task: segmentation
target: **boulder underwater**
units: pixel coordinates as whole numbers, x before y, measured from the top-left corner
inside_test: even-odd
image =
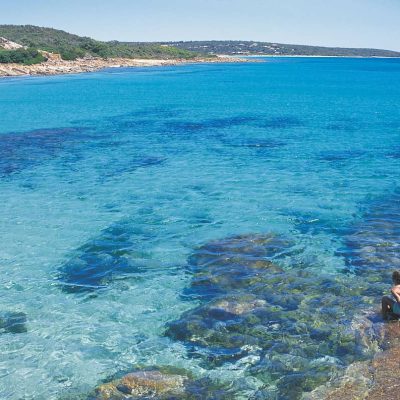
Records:
[[[112,400],[153,397],[164,398],[181,395],[184,390],[184,383],[188,378],[182,375],[163,373],[157,370],[141,370],[125,374],[122,378],[101,385],[96,389],[92,400]]]
[[[166,400],[228,400],[232,399],[232,395],[225,385],[212,381],[208,378],[195,379],[187,372],[181,369],[170,367],[152,367],[145,369],[138,369],[126,374],[119,378],[108,381],[98,386],[86,400],[138,400],[143,399]]]

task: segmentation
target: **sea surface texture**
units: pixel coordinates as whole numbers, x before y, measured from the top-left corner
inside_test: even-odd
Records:
[[[391,271],[400,267],[400,60],[368,59],[269,58],[264,63],[192,65],[157,68],[118,69],[79,75],[0,80],[0,399],[7,400],[236,399],[298,400],[345,372],[353,363],[370,359],[382,346],[378,335],[380,296],[389,291]]]

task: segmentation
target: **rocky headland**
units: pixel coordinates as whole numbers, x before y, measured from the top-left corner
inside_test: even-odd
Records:
[[[107,68],[130,67],[143,67],[166,66],[194,63],[204,63],[249,62],[247,60],[231,57],[205,57],[190,59],[139,59],[117,58],[109,58],[105,59],[99,58],[87,58],[70,61],[62,60],[60,56],[54,53],[42,52],[48,59],[47,61],[39,64],[30,65],[16,64],[12,63],[6,64],[0,64],[0,77],[26,76],[37,75],[77,74],[78,73],[92,72]]]

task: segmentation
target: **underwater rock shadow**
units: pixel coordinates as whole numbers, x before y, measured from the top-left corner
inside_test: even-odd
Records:
[[[343,237],[347,233],[346,222],[336,218],[332,220],[329,215],[325,215],[320,212],[308,212],[294,211],[291,209],[284,209],[281,215],[287,217],[297,231],[304,235],[332,234],[336,237]]]
[[[287,115],[285,116],[279,116],[265,119],[264,121],[257,125],[260,127],[270,129],[286,129],[304,126],[304,122],[300,119],[294,116]]]
[[[99,236],[91,240],[76,250],[77,254],[61,266],[58,270],[57,278],[63,291],[73,293],[98,291],[98,290],[107,288],[110,283],[118,277],[123,277],[131,274],[140,272],[143,268],[148,255],[142,252],[141,247],[141,242],[150,240],[154,237],[152,234],[137,229],[131,221],[121,221],[104,230]]]
[[[184,121],[169,121],[164,124],[164,130],[166,133],[177,134],[193,133],[206,131],[210,131],[215,130],[224,129],[237,126],[248,125],[253,123],[258,120],[258,117],[252,116],[234,116],[230,117],[207,119],[199,121],[192,121],[188,120]]]
[[[396,147],[398,148],[395,148],[391,151],[386,154],[387,159],[388,158],[395,159],[400,159],[400,147]]]
[[[168,159],[164,157],[150,156],[144,156],[142,157],[134,157],[131,159],[122,159],[110,160],[109,164],[105,170],[101,172],[101,177],[99,178],[99,182],[102,183],[119,176],[132,173],[138,170],[138,169],[150,167],[163,165]]]
[[[334,117],[327,122],[324,128],[332,133],[337,132],[338,134],[343,133],[347,133],[345,132],[351,133],[361,129],[362,125],[362,120],[355,118],[357,117],[345,116],[346,115],[335,118]]]
[[[21,133],[0,134],[0,177],[5,177],[42,163],[44,160],[55,157],[65,150],[69,152],[73,151],[71,145],[80,144],[84,141],[96,139],[96,136],[91,133],[88,128],[79,127],[81,128],[65,128],[43,129],[34,130]]]
[[[136,131],[140,133],[144,130],[147,132],[158,133],[164,131],[164,126],[167,122],[165,121],[174,121],[174,119],[181,117],[184,111],[177,109],[154,107],[146,109],[132,112],[119,116],[108,118],[106,124],[118,133],[129,134],[134,133],[132,130]]]
[[[278,149],[288,145],[288,143],[281,140],[260,138],[258,139],[228,138],[222,139],[222,141],[225,145],[236,148],[244,148],[253,149],[256,151],[261,151]]]
[[[22,312],[6,311],[8,312],[0,312],[0,333],[10,333],[14,334],[23,333],[27,332],[26,321],[27,323],[27,315]]]
[[[333,164],[341,164],[348,161],[353,160],[357,160],[361,158],[368,153],[364,151],[358,150],[349,149],[351,150],[334,150],[321,152],[318,158],[319,160],[329,162]]]
[[[237,116],[218,118],[206,119],[198,121],[192,121],[188,120],[184,121],[170,121],[164,124],[165,130],[167,132],[179,134],[200,132],[225,129],[240,126],[252,126],[256,128],[273,129],[285,129],[303,126],[304,124],[301,120],[293,116],[266,117],[261,115],[237,115]]]

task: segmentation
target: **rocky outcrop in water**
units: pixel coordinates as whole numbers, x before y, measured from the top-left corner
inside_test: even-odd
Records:
[[[373,300],[368,295],[368,285],[357,279],[346,276],[325,276],[310,268],[284,270],[273,261],[290,254],[292,250],[291,242],[282,237],[267,234],[239,236],[212,242],[201,247],[189,258],[188,269],[194,274],[188,293],[206,302],[183,315],[180,319],[169,324],[166,331],[167,336],[186,343],[191,353],[203,359],[203,366],[211,369],[224,363],[237,361],[250,355],[255,356],[258,361],[251,366],[249,372],[267,385],[266,391],[259,393],[266,397],[272,386],[281,399],[298,399],[302,394],[329,380],[332,375],[357,360],[365,359],[369,353],[369,349],[351,326],[352,318],[357,310],[369,307]]]

